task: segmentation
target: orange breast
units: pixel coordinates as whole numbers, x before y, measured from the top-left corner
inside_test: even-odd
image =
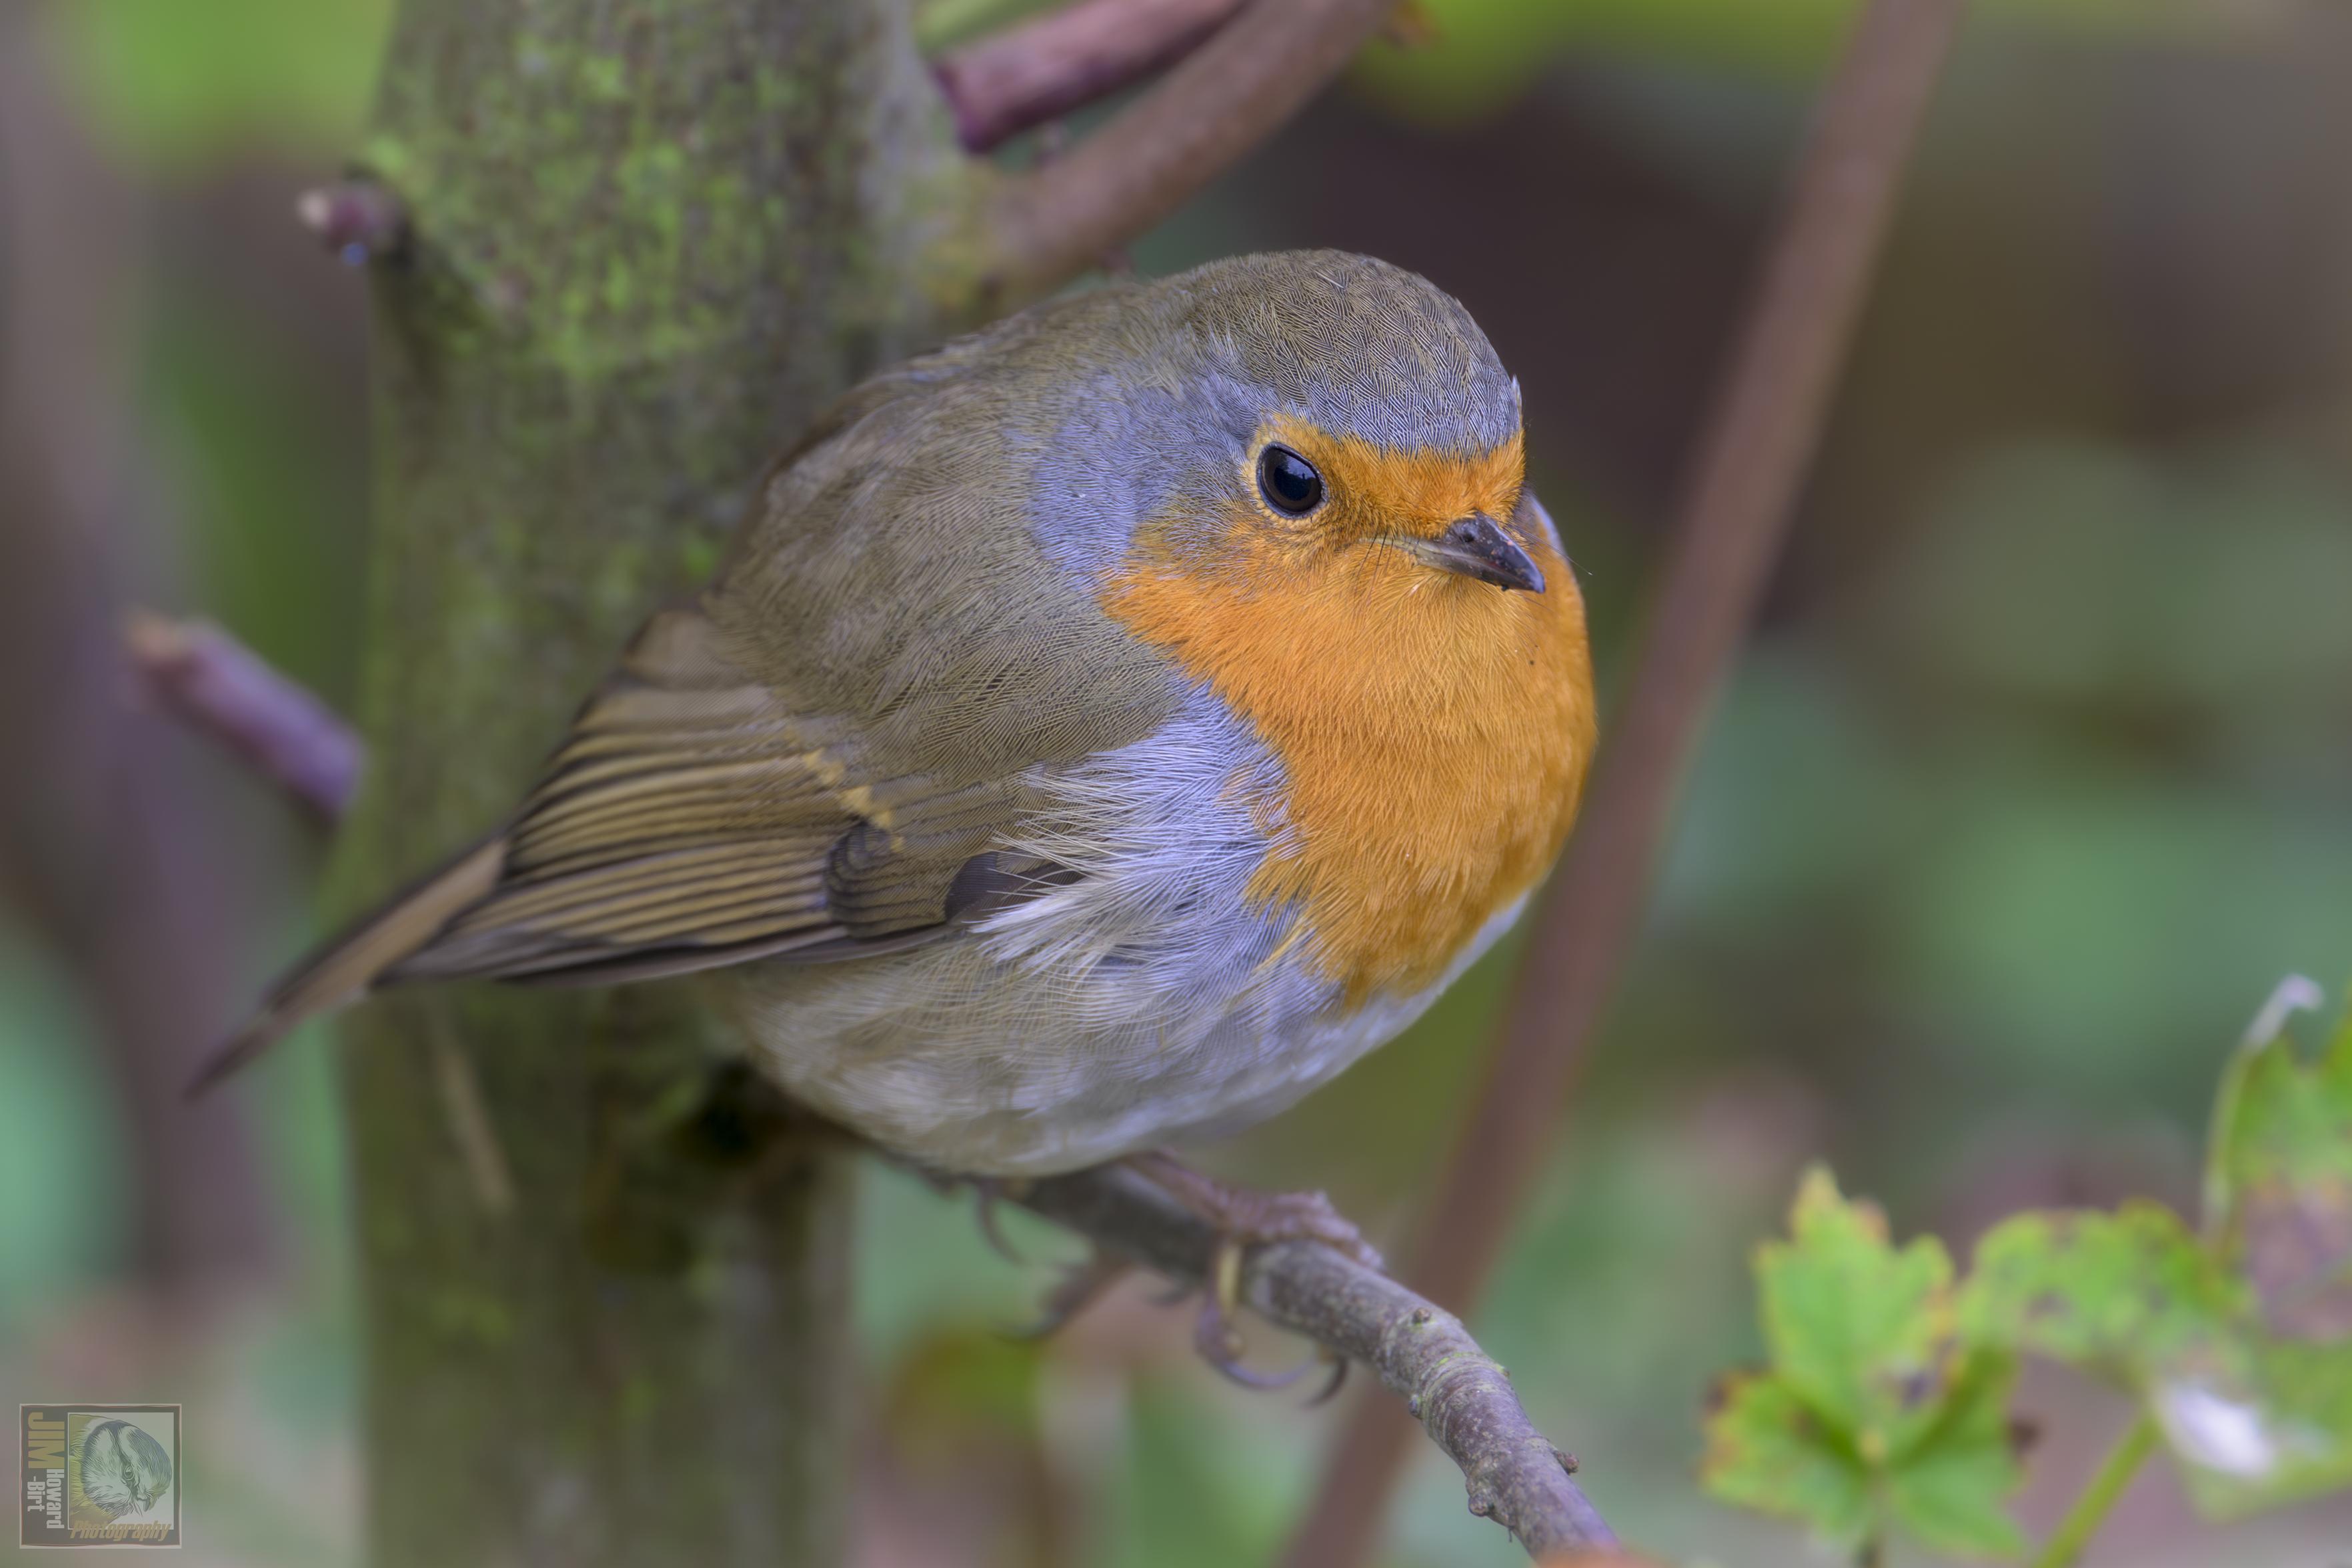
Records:
[[[1236,508],[1223,549],[1210,562],[1197,547],[1162,547],[1150,528],[1103,596],[1108,612],[1216,692],[1280,758],[1287,776],[1285,798],[1265,807],[1287,830],[1250,888],[1255,901],[1300,904],[1311,958],[1354,999],[1379,991],[1406,993],[1432,984],[1486,921],[1545,873],[1570,826],[1595,737],[1595,714],[1581,599],[1568,564],[1543,544],[1534,550],[1549,587],[1541,594],[1517,592],[1437,572],[1393,549],[1372,543],[1285,540]]]

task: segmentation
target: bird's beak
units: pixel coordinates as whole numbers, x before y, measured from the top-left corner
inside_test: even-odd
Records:
[[[1435,538],[1397,538],[1392,541],[1428,566],[1503,588],[1541,593],[1546,586],[1542,572],[1531,557],[1494,521],[1483,514],[1475,514],[1452,523]]]

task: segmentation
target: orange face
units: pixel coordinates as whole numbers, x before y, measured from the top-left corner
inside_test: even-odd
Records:
[[[1595,714],[1581,601],[1567,563],[1538,528],[1515,539],[1542,574],[1543,591],[1518,591],[1434,565],[1416,549],[1468,517],[1509,521],[1517,510],[1524,466],[1520,439],[1479,455],[1392,451],[1276,417],[1249,447],[1247,481],[1214,519],[1169,517],[1145,527],[1102,596],[1108,612],[1215,691],[1279,758],[1287,778],[1281,800],[1255,803],[1279,838],[1250,891],[1262,904],[1298,904],[1311,959],[1355,1000],[1379,992],[1409,993],[1435,981],[1472,936],[1548,870],[1570,824],[1593,743]],[[1254,476],[1268,442],[1311,464],[1324,493],[1304,516],[1286,515]]]

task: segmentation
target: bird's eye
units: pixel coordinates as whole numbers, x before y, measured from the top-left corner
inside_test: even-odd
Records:
[[[1286,516],[1301,517],[1313,510],[1324,497],[1324,485],[1318,473],[1307,460],[1284,446],[1269,444],[1261,454],[1257,469],[1259,487],[1269,506]]]

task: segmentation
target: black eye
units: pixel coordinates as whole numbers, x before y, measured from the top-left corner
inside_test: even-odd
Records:
[[[1267,445],[1259,458],[1257,472],[1262,495],[1276,511],[1294,517],[1304,516],[1320,503],[1324,495],[1323,482],[1316,469],[1300,455],[1279,445]]]

